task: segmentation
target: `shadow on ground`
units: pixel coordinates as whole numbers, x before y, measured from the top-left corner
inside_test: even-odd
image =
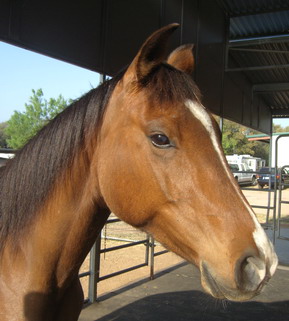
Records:
[[[149,281],[143,280],[137,283],[132,284],[115,292],[106,294],[106,296],[100,297],[98,303],[94,303],[83,310],[80,317],[79,321],[197,321],[289,321],[289,273],[288,269],[278,269],[273,277],[260,295],[247,302],[233,302],[218,300],[214,299],[203,291],[200,280],[200,273],[197,268],[189,264],[183,263],[159,274],[155,280]]]
[[[289,301],[264,303],[252,301],[243,303],[236,303],[224,301],[216,301],[209,296],[199,291],[183,291],[184,292],[161,293],[163,294],[152,295],[134,302],[107,315],[94,320],[101,321],[178,321],[222,321],[226,320],[231,321],[258,321],[262,320],[269,321],[289,321]]]

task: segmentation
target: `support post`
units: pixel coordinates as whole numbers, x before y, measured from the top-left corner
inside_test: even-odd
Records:
[[[153,236],[151,236],[150,241],[150,249],[151,247],[150,256],[150,280],[153,280],[154,278],[154,253],[155,255],[154,250],[155,244]]]
[[[97,283],[99,279],[100,263],[100,258],[101,238],[101,234],[100,234],[97,239],[90,252],[90,270],[89,281],[88,298],[91,303],[95,302],[97,298]]]

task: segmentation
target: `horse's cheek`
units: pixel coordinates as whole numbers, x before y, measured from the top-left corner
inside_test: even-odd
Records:
[[[100,164],[99,169],[99,186],[101,195],[106,203],[110,210],[116,214],[125,211],[128,206],[129,199],[129,195],[128,191],[134,187],[131,184],[131,180],[127,179],[128,178],[123,167],[120,162],[113,158],[112,155],[107,155],[107,158],[104,152],[103,156],[103,160]],[[121,159],[120,154],[118,159]]]
[[[103,198],[109,209],[121,219],[134,226],[142,226],[146,224],[150,218],[153,209],[157,207],[155,200],[157,199],[157,191],[155,187],[154,180],[150,177],[150,173],[146,167],[145,162],[135,158],[126,157],[122,157],[122,153],[118,153],[118,161],[110,159],[111,160],[105,162],[102,167],[102,173],[99,179],[101,193]]]

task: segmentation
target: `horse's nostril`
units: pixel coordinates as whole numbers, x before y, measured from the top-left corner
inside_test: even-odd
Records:
[[[247,257],[243,260],[242,260],[236,269],[236,281],[239,288],[246,291],[254,291],[258,288],[265,278],[266,276],[266,265],[264,261],[258,257],[252,256],[248,257]]]

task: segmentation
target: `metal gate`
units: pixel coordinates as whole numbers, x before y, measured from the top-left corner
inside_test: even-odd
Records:
[[[282,134],[277,137],[275,144],[275,169],[276,177],[274,187],[274,205],[273,228],[273,242],[279,255],[279,264],[285,267],[289,267],[289,261],[286,255],[289,251],[288,244],[283,243],[289,240],[289,209],[283,211],[285,206],[283,205],[289,204],[289,199],[284,199],[284,189],[289,187],[289,165],[285,165],[281,167],[278,166],[278,159],[279,143],[280,139],[285,137],[289,137],[289,134]],[[288,217],[287,219],[288,223],[287,225],[285,218],[286,214]]]
[[[79,278],[88,277],[88,291],[86,301],[91,303],[96,301],[98,295],[97,290],[98,283],[107,279],[141,268],[147,266],[149,267],[148,276],[150,279],[154,279],[155,271],[155,265],[154,258],[158,256],[170,252],[166,250],[162,250],[157,252],[156,253],[155,248],[157,244],[152,236],[148,234],[143,232],[144,238],[141,240],[135,240],[124,238],[108,237],[104,231],[105,227],[102,232],[97,239],[93,247],[90,252],[89,257],[89,270],[79,274]],[[137,264],[124,269],[122,269],[112,273],[100,276],[100,269],[101,255],[109,252],[131,247],[142,244],[144,245],[144,261]],[[102,246],[102,241],[106,242],[106,240],[120,241],[124,244],[110,247]],[[121,220],[117,218],[112,218],[107,221],[106,224],[111,224],[121,222]]]
[[[287,241],[289,241],[289,199],[288,190],[284,191],[289,185],[289,159],[287,165],[280,167],[278,156],[278,152],[280,149],[279,143],[281,138],[289,137],[289,134],[280,134],[277,138],[274,145],[275,151],[272,153],[273,146],[272,135],[270,141],[270,158],[268,172],[265,173],[268,175],[268,189],[258,189],[250,187],[240,187],[244,191],[248,190],[254,192],[259,192],[268,193],[267,204],[260,205],[250,204],[252,208],[266,210],[266,221],[262,225],[271,240],[275,246],[279,259],[279,267],[287,270],[289,266],[289,245]],[[273,155],[275,158],[275,163],[271,167]],[[251,174],[261,174],[258,172],[251,172]],[[288,160],[289,158],[289,149],[288,151]]]
[[[284,221],[283,209],[283,205],[288,204],[289,204],[289,201],[283,198],[284,193],[282,193],[283,189],[284,189],[289,186],[288,181],[287,183],[286,177],[284,178],[285,174],[288,177],[287,171],[289,170],[289,165],[285,165],[279,169],[278,178],[279,176],[278,184],[277,209],[278,213],[276,218],[277,220],[277,238],[280,239],[289,241],[289,239],[288,235],[284,234],[283,236],[282,231],[283,226],[285,225],[281,223]],[[288,214],[288,215],[289,217],[289,212],[287,214],[286,211],[285,210],[285,215]],[[287,221],[286,219],[285,224],[288,225]]]

